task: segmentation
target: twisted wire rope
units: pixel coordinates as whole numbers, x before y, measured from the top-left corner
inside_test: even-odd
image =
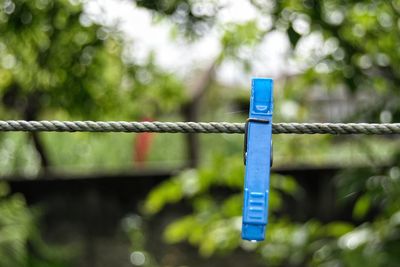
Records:
[[[35,121],[13,120],[0,121],[0,131],[48,132],[145,132],[170,133],[213,133],[244,134],[245,123],[213,122],[138,122],[116,121]],[[273,123],[272,130],[274,134],[362,134],[371,135],[400,134],[400,123],[383,123],[379,124],[361,123]]]

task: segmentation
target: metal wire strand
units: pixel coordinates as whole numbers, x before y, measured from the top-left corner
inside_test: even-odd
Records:
[[[211,122],[137,122],[115,121],[34,121],[12,120],[0,121],[0,131],[48,132],[147,132],[170,133],[215,133],[238,134],[244,134],[245,123]],[[400,123],[370,124],[366,123],[273,123],[273,134],[363,134],[372,135],[395,134],[400,134]]]

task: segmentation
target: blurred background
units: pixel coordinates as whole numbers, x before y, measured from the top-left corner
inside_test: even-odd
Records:
[[[274,165],[271,176],[269,223],[266,240],[260,243],[245,242],[240,240],[242,195],[244,171],[242,156],[243,136],[222,134],[202,135],[189,134],[63,133],[0,133],[0,266],[94,266],[400,266],[400,140],[395,136],[274,135]],[[275,122],[400,122],[400,1],[367,1],[305,0],[301,1],[217,0],[0,0],[0,119],[49,120],[204,121],[244,122],[247,116],[251,81],[252,76],[270,77],[275,80]]]

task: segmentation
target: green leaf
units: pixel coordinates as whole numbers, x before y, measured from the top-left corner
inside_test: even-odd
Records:
[[[336,221],[328,224],[324,226],[326,233],[329,236],[335,237],[336,238],[341,236],[353,230],[354,228],[354,226],[352,224],[345,222]]]
[[[195,221],[194,217],[190,216],[187,216],[172,223],[167,227],[164,233],[164,239],[168,242],[172,243],[176,243],[181,241],[187,238],[191,230],[195,225]]]
[[[370,209],[371,205],[371,200],[370,195],[366,194],[364,194],[357,200],[353,209],[353,218],[360,220],[364,218]]]

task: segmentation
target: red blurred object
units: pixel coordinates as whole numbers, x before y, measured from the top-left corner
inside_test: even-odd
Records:
[[[135,140],[134,139],[133,156],[134,162],[136,165],[143,166],[147,160],[151,147],[153,138],[153,133],[149,133],[145,132],[147,133],[141,133],[137,134]],[[144,118],[143,121],[154,121],[150,118]]]

